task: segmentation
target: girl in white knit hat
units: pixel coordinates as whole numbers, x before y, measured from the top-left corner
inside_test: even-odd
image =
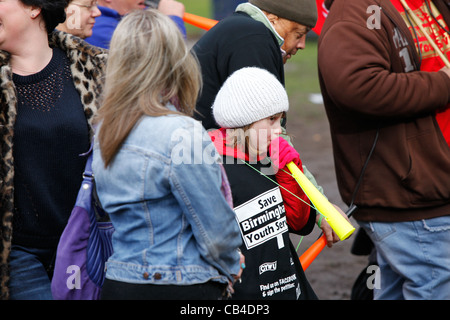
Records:
[[[280,119],[289,108],[288,98],[285,90],[279,81],[267,70],[251,67],[238,70],[227,79],[218,94],[213,105],[213,116],[222,129],[209,132],[216,148],[223,158],[223,162],[231,187],[234,209],[241,233],[243,244],[240,249],[245,257],[246,267],[242,275],[242,283],[235,283],[233,299],[317,299],[306,278],[298,257],[289,238],[289,231],[304,235],[309,234],[314,226],[316,215],[314,210],[310,210],[309,200],[284,165],[293,161],[302,169],[301,161],[297,151],[281,137]]]

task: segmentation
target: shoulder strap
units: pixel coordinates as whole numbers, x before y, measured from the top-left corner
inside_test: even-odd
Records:
[[[81,154],[80,156],[84,157],[87,156],[87,159],[85,169],[83,174],[83,178],[92,178],[93,176],[92,167],[93,149],[93,143],[91,143],[90,149],[85,153]]]

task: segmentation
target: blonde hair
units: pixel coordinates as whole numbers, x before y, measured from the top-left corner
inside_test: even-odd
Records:
[[[103,160],[106,167],[111,163],[124,141],[140,118],[145,115],[156,117],[174,113],[192,116],[200,89],[202,84],[200,68],[197,60],[189,50],[181,33],[169,17],[155,10],[138,10],[129,14],[119,23],[112,37],[107,65],[103,101],[96,120],[102,123],[98,136]],[[178,111],[171,111],[166,106],[169,101],[173,103]]]
[[[235,148],[249,155],[252,154],[256,154],[257,150],[251,146],[249,139],[249,131],[252,127],[252,123],[243,127],[226,129],[225,145]]]

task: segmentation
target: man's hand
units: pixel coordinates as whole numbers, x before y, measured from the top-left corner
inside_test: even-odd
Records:
[[[439,70],[443,72],[449,77],[450,77],[450,68],[446,67],[443,67],[443,68]]]
[[[158,10],[163,13],[167,15],[177,16],[183,18],[185,12],[185,8],[184,4],[174,0],[160,0],[158,7]]]

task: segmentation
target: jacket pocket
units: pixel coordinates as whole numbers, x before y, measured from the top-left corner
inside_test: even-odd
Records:
[[[411,138],[407,139],[407,146],[409,151],[410,165],[408,173],[401,181],[403,185],[409,194],[410,203],[417,206],[426,205],[438,205],[446,203],[450,198],[450,154],[448,146],[442,144],[442,140],[437,135],[435,131],[429,130]]]

